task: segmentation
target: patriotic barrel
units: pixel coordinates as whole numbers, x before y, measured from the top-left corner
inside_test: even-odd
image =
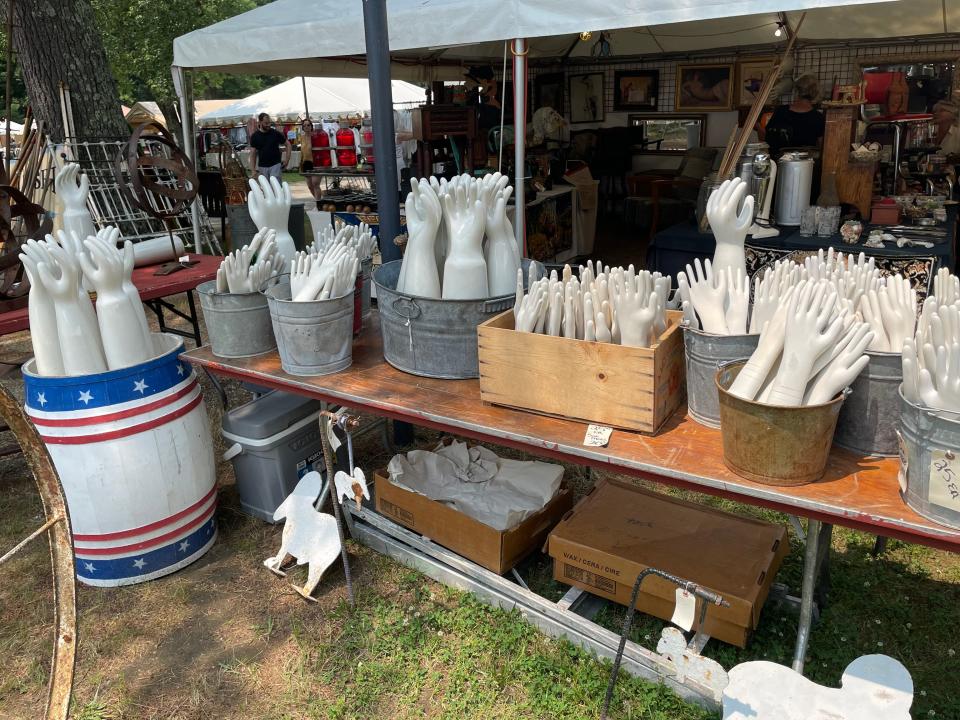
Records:
[[[78,580],[92,586],[119,586],[147,581],[176,571],[201,557],[215,541],[216,475],[209,423],[195,372],[178,359],[183,350],[183,339],[165,333],[154,337],[160,356],[127,368],[78,377],[38,377],[33,359],[23,367],[26,411],[42,436],[61,478],[72,521]]]

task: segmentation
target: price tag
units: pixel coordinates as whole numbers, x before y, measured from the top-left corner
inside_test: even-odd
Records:
[[[341,445],[341,443],[334,430],[334,426],[332,421],[328,416],[323,418],[324,429],[333,452],[337,451]]]
[[[675,608],[671,621],[675,625],[681,628],[685,631],[690,631],[693,625],[696,608],[696,597],[692,594],[681,588],[677,588]]]
[[[584,440],[583,445],[590,447],[605,447],[608,443],[612,434],[612,428],[604,426],[590,424],[587,429]]]
[[[955,512],[960,512],[960,457],[951,450],[933,450],[929,478],[929,492],[928,499],[930,503]]]

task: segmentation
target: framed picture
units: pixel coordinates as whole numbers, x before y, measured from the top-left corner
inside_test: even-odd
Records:
[[[642,110],[655,111],[657,107],[659,83],[659,70],[640,70],[638,71],[616,71],[614,82],[614,110]]]
[[[571,105],[570,116],[572,123],[602,122],[605,116],[604,103],[604,73],[589,73],[589,74],[571,75],[569,79],[569,92]]]
[[[681,65],[677,65],[677,79],[675,107],[677,111],[727,111],[733,108],[733,86],[734,64]]]
[[[761,88],[776,64],[776,58],[769,57],[767,58],[754,58],[738,62],[736,106],[752,106]]]
[[[564,115],[564,81],[565,75],[561,73],[552,73],[536,76],[534,83],[534,96],[533,109],[536,110],[545,107],[550,107],[557,111],[560,115]]]

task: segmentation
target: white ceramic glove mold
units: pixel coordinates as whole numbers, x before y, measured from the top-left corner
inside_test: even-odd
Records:
[[[80,173],[80,165],[75,163],[68,163],[57,172],[54,179],[54,191],[64,204],[62,229],[69,238],[73,234],[81,240],[94,235],[97,231],[87,206],[87,200],[89,193],[89,179],[85,173]],[[73,248],[78,252],[82,252],[82,248]]]
[[[104,238],[89,237],[84,243],[88,253],[80,256],[80,262],[84,273],[97,291],[96,308],[101,340],[108,368],[113,370],[144,362],[152,356],[152,341],[146,344],[142,329],[146,323],[142,307],[134,307],[124,289],[125,271],[125,254]],[[132,251],[130,257],[130,268],[132,271]]]
[[[56,313],[53,299],[40,279],[37,268],[42,262],[50,266],[55,265],[44,243],[31,239],[21,247],[20,259],[30,282],[28,313],[31,331],[31,337],[38,374],[42,376],[57,376],[65,374],[58,336]]]
[[[487,269],[482,247],[486,218],[486,207],[479,195],[476,183],[462,183],[443,198],[443,214],[449,246],[449,251],[444,264],[441,296],[445,299],[474,299],[490,297],[487,275]]]
[[[754,215],[754,196],[746,196],[747,186],[739,177],[723,182],[720,187],[714,190],[708,199],[706,211],[710,226],[716,240],[716,248],[713,260],[714,271],[718,272],[727,268],[746,274],[746,263],[744,249],[745,238],[752,224]],[[743,204],[738,215],[741,200]]]
[[[288,228],[290,207],[292,202],[292,197],[289,185],[285,182],[281,185],[274,176],[268,179],[264,176],[249,180],[248,207],[251,218],[260,230],[271,229],[275,231],[278,251],[283,260],[284,267],[288,266],[296,252],[295,244]]]
[[[397,291],[417,296],[437,299],[441,297],[440,277],[436,262],[435,247],[437,232],[442,220],[442,211],[440,200],[427,179],[411,180],[411,191],[408,195],[405,204],[405,210],[408,232],[408,241],[402,262]],[[510,293],[509,287],[503,294]]]

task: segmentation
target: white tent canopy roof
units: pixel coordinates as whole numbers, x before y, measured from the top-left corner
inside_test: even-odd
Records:
[[[312,118],[319,119],[326,116],[365,113],[370,111],[369,84],[366,79],[348,78],[305,78],[295,77],[272,87],[202,115],[197,120],[200,126],[221,126],[244,122],[262,112],[267,112],[275,120],[290,121],[304,117],[303,81],[306,83],[308,108]],[[391,85],[394,104],[413,103],[423,103],[425,99],[425,90],[404,81],[394,80]]]
[[[645,55],[769,44],[781,12],[794,27],[802,10],[810,11],[800,33],[801,40],[840,41],[943,34],[960,31],[960,2],[937,0],[629,0],[483,0],[389,0],[388,19],[394,77],[420,81],[462,77],[458,63],[502,58],[504,39],[530,38],[530,58],[562,58],[573,45],[572,57],[589,55],[592,42],[574,44],[581,31],[609,30],[615,55]],[[237,73],[308,74],[318,76],[366,77],[362,3],[339,0],[279,0],[178,38],[174,42],[174,66]]]

